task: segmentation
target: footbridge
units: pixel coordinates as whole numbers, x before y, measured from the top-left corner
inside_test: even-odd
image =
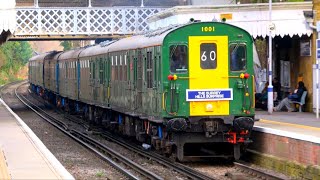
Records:
[[[73,7],[62,7],[56,8],[52,7],[48,8],[35,7],[27,8],[16,7],[11,9],[0,9],[0,29],[4,32],[10,32],[8,38],[10,40],[36,40],[55,39],[59,40],[72,39],[84,39],[107,38],[112,38],[139,33],[148,30],[147,18],[157,13],[166,9],[166,7],[128,7],[124,6],[124,7]]]

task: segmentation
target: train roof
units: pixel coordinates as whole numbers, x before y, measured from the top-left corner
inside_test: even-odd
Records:
[[[108,48],[107,46],[95,45],[93,46],[91,46],[84,49],[83,50],[79,55],[79,57],[85,57],[97,55],[102,54],[104,54],[108,52]]]
[[[115,52],[124,50],[128,50],[147,47],[159,45],[162,45],[164,39],[167,34],[175,29],[179,26],[172,26],[170,27],[164,28],[150,32],[141,35],[137,35],[129,37],[103,44],[96,45],[85,49],[82,51],[79,57],[85,57],[97,55],[101,54],[105,54],[109,52]]]
[[[97,45],[80,48],[70,50],[59,53],[59,55],[56,51],[54,55],[48,56],[48,59],[63,60],[74,59],[96,56],[101,54],[105,54],[111,52],[115,52],[119,51],[136,49],[162,45],[165,37],[170,33],[182,27],[190,25],[192,23],[185,24],[175,25],[148,32],[144,34],[136,35],[118,40],[114,41],[104,42]],[[48,54],[53,52],[49,52],[32,57],[30,61],[34,60],[38,60],[45,59]],[[230,26],[234,25],[226,24]],[[240,29],[242,28],[236,27]]]
[[[78,49],[74,49],[66,51],[65,51],[58,57],[60,61],[61,60],[72,59],[76,59],[80,56],[78,55],[86,48],[76,48]]]
[[[162,45],[163,41],[167,34],[176,29],[184,25],[174,25],[176,26],[172,26],[148,32],[146,34],[133,36],[127,38],[121,39],[118,41],[114,43],[109,46],[109,52],[111,52],[123,50],[129,50],[139,48],[143,48],[153,46]]]
[[[35,61],[40,60],[44,60],[44,59],[47,55],[51,53],[52,52],[47,52],[45,53],[39,54],[30,58],[29,61]]]
[[[49,51],[51,52],[47,52],[34,56],[33,57],[28,60],[30,61],[42,60],[40,61],[44,60],[49,60],[53,59],[53,57],[57,54],[62,52],[60,51]]]

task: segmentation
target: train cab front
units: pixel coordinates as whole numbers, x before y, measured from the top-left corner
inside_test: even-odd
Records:
[[[191,32],[195,34],[187,36],[187,42],[172,41],[165,47],[164,52],[169,55],[169,75],[164,83],[163,104],[164,113],[167,119],[166,129],[172,136],[171,142],[177,146],[177,151],[178,159],[181,159],[188,155],[195,156],[188,152],[198,149],[208,156],[217,157],[227,157],[231,156],[237,159],[240,157],[241,146],[251,142],[250,136],[254,123],[254,117],[255,113],[254,104],[254,97],[253,42],[250,34],[239,28],[227,24],[217,23],[199,23],[192,26],[188,26],[180,31]],[[170,38],[177,38],[183,35],[171,33]]]

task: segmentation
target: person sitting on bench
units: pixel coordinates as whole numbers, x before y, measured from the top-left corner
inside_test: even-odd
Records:
[[[272,109],[275,111],[280,111],[284,105],[288,110],[288,112],[295,112],[297,111],[296,108],[293,108],[291,107],[292,101],[300,101],[301,99],[301,97],[304,91],[307,91],[305,87],[303,82],[301,81],[298,82],[298,88],[293,92],[295,93],[291,94],[286,98],[281,101],[277,106]]]

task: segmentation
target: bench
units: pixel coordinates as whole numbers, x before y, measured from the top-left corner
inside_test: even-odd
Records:
[[[304,91],[301,97],[300,101],[291,101],[291,103],[295,104],[299,104],[299,112],[302,112],[302,106],[305,105],[306,95],[307,97],[307,91]]]

